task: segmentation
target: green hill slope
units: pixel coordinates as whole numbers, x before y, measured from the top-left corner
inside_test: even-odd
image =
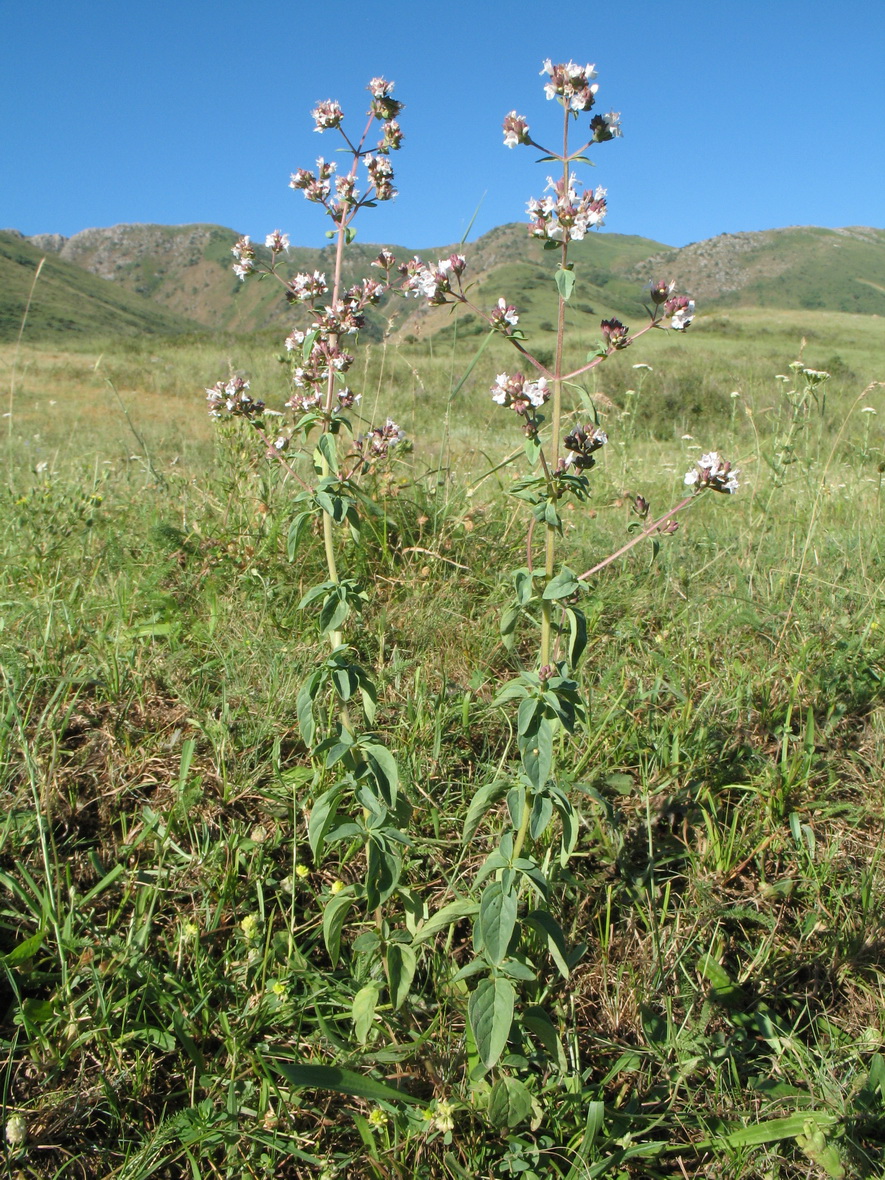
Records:
[[[18,336],[36,270],[44,256],[45,262],[34,290],[26,326],[26,339],[35,340],[73,333],[93,336],[185,333],[202,330],[198,324],[160,306],[157,302],[126,290],[52,254],[45,253],[15,233],[0,230],[0,340],[11,340]]]
[[[815,227],[796,227],[758,232],[721,236],[664,253],[638,264],[633,273],[648,280],[661,274],[676,279],[682,290],[690,290],[704,307],[750,306],[789,309],[815,309],[867,314],[885,314],[885,230],[865,227],[830,229]]]

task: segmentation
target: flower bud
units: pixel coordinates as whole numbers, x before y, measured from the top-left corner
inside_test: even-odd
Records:
[[[629,329],[617,319],[602,320],[600,327],[607,347],[619,350],[628,346],[630,342],[629,335]]]

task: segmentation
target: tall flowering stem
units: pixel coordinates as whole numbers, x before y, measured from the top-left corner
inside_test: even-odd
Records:
[[[235,272],[241,280],[258,270],[274,277],[283,285],[288,301],[308,308],[314,317],[307,330],[293,329],[286,341],[292,373],[293,393],[286,405],[295,415],[294,427],[267,447],[292,475],[294,471],[281,457],[297,432],[305,437],[317,429],[320,437],[312,456],[319,480],[312,504],[320,518],[329,587],[340,597],[346,587],[339,574],[335,543],[335,524],[347,522],[354,528],[356,517],[350,477],[355,470],[376,459],[403,437],[398,427],[378,429],[354,440],[350,474],[341,477],[339,443],[341,427],[350,428],[345,413],[360,400],[343,382],[354,359],[343,345],[365,324],[365,311],[387,291],[394,259],[383,250],[376,264],[386,271],[385,281],[366,280],[345,291],[342,279],[345,248],[356,234],[352,223],[361,209],[395,198],[390,153],[400,147],[403,137],[397,118],[403,105],[392,97],[393,84],[380,77],[369,82],[371,102],[362,135],[354,141],[345,130],[343,109],[335,100],[320,101],[312,112],[315,132],[339,134],[351,159],[347,172],[339,172],[337,164],[320,157],[314,169],[300,169],[291,175],[290,187],[322,207],[334,224],[326,235],[336,243],[331,288],[322,273],[285,275],[282,264],[289,247],[289,237],[277,230],[267,236],[265,246],[270,252],[270,264],[262,263],[248,236],[240,239],[233,248]],[[248,418],[265,442],[262,404],[223,394],[229,383],[221,382],[209,392],[211,413],[220,417],[223,411]],[[337,625],[327,631],[333,651],[343,644],[343,631]],[[367,146],[375,122],[382,123],[382,135],[375,147]],[[360,166],[365,168],[366,182],[358,189]],[[348,608],[344,597],[342,609],[331,615],[346,617]]]
[[[372,101],[361,137],[352,139],[345,129],[343,108],[332,99],[318,103],[312,114],[316,131],[341,137],[347,170],[321,157],[313,169],[300,169],[291,175],[290,187],[321,208],[334,224],[326,235],[334,244],[334,267],[330,284],[323,272],[288,274],[284,265],[290,239],[278,229],[267,236],[263,253],[245,236],[233,246],[234,271],[242,281],[257,271],[280,282],[289,303],[298,307],[308,321],[292,328],[285,341],[291,380],[288,422],[271,425],[271,418],[285,419],[251,396],[249,382],[237,374],[206,390],[212,417],[243,417],[257,433],[268,457],[278,462],[302,489],[293,496],[287,548],[292,561],[308,535],[322,532],[327,578],[304,593],[298,608],[313,613],[331,649],[301,684],[296,703],[298,725],[313,766],[313,800],[307,827],[307,844],[316,863],[330,844],[360,840],[366,857],[362,881],[343,887],[328,903],[327,910],[340,924],[349,908],[360,900],[379,935],[375,952],[389,985],[391,1003],[396,1007],[404,1001],[416,963],[415,955],[394,939],[388,949],[389,922],[385,909],[394,906],[402,891],[403,840],[397,824],[404,811],[396,759],[375,731],[377,688],[344,639],[351,616],[361,610],[369,595],[345,569],[336,541],[345,527],[359,545],[361,514],[366,499],[358,480],[403,441],[404,433],[392,420],[356,434],[349,415],[361,398],[344,383],[354,360],[349,343],[366,324],[367,312],[389,291],[399,272],[396,258],[384,249],[372,263],[384,275],[345,286],[342,265],[357,213],[396,196],[390,157],[404,139],[397,118],[403,105],[392,97],[393,83],[374,77],[368,87]],[[287,456],[291,448],[311,460],[313,472],[305,480]],[[373,148],[368,141],[375,123],[381,123],[381,137]],[[340,939],[326,947],[337,959]]]

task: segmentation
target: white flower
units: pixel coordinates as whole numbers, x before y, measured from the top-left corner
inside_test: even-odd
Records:
[[[505,322],[513,326],[517,325],[519,321],[519,317],[515,310],[512,306],[507,305],[504,298],[499,298],[497,306],[501,314],[501,319]]]
[[[21,1115],[13,1114],[8,1119],[5,1126],[5,1138],[8,1145],[12,1148],[17,1148],[22,1146],[27,1140],[27,1124],[25,1120]]]
[[[737,477],[739,470],[732,470],[730,462],[723,460],[718,452],[708,452],[701,456],[694,469],[684,475],[684,484],[699,489],[707,488],[724,493],[734,494],[739,488]]]
[[[685,306],[678,309],[672,317],[671,322],[671,326],[674,330],[681,331],[685,330],[693,320],[695,311],[695,301],[689,300]]]
[[[548,397],[547,383],[546,379],[542,377],[536,382],[526,382],[524,386],[523,392],[533,406],[537,408],[544,405]]]

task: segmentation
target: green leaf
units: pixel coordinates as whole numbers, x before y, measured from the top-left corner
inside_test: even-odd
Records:
[[[533,728],[540,707],[540,703],[537,698],[528,697],[521,702],[518,711],[518,726],[517,731],[520,736],[524,735]]]
[[[365,716],[368,724],[373,725],[375,720],[377,699],[375,687],[372,683],[368,681],[360,682],[360,692]]]
[[[530,1005],[523,1011],[521,1019],[523,1026],[537,1038],[550,1058],[555,1061],[559,1070],[564,1073],[568,1067],[567,1057],[555,1027],[547,1012],[540,1005]]]
[[[29,962],[38,952],[43,944],[44,936],[44,930],[39,930],[1,958],[7,967],[14,967]]]
[[[524,452],[530,467],[533,468],[536,466],[542,450],[542,446],[536,436],[526,438],[524,445]]]
[[[337,967],[340,951],[340,944],[344,923],[350,908],[354,900],[349,894],[340,893],[332,896],[324,907],[322,923],[323,939],[333,968]]]
[[[763,1145],[785,1139],[808,1135],[810,1129],[825,1131],[836,1126],[839,1121],[838,1116],[822,1111],[807,1111],[791,1116],[770,1120],[747,1127],[741,1127],[693,1145],[695,1150],[725,1146],[732,1148]]]
[[[21,1011],[26,1023],[37,1024],[45,1023],[53,1019],[56,1014],[54,1006],[50,1001],[37,999],[33,997],[28,997],[21,1003]]]
[[[502,612],[499,629],[505,647],[509,650],[513,647],[514,641],[514,634],[521,612],[521,608],[517,605],[511,605]]]
[[[699,958],[697,966],[698,970],[704,979],[711,985],[710,998],[728,1007],[732,1007],[742,1002],[744,995],[742,988],[736,984],[717,960],[708,954],[704,954]]]
[[[507,780],[498,779],[484,785],[474,796],[472,800],[466,816],[462,833],[462,843],[468,843],[474,835],[482,819],[488,810],[498,802],[507,790]]]
[[[501,881],[494,881],[486,887],[481,900],[479,914],[479,928],[485,953],[492,964],[499,965],[507,955],[509,945],[516,926],[518,905],[516,893],[510,889],[505,889]]]
[[[580,1144],[577,1149],[573,1163],[564,1180],[586,1180],[591,1175],[586,1166],[586,1160],[595,1141],[603,1129],[604,1115],[604,1102],[596,1100],[588,1103],[584,1133]],[[608,1161],[603,1161],[607,1170]],[[597,1175],[602,1174],[597,1171]]]
[[[532,572],[524,568],[515,571],[513,575],[517,601],[522,606],[527,606],[532,600],[534,596],[534,578]]]
[[[561,298],[567,302],[571,296],[575,285],[576,276],[573,270],[568,268],[564,269],[561,266],[555,273],[555,281],[557,289]]]
[[[543,522],[559,532],[561,532],[561,528],[562,522],[554,501],[548,500],[542,506],[543,511],[542,518]]]
[[[564,932],[552,914],[545,910],[536,910],[526,916],[525,923],[539,932],[545,938],[550,955],[564,979],[568,979],[571,974],[566,960],[567,950]]]
[[[415,951],[412,946],[406,943],[392,942],[387,947],[387,969],[391,1003],[394,1009],[398,1009],[408,996],[417,966],[417,959]]]
[[[488,1070],[492,1068],[499,1059],[507,1043],[513,1019],[515,1000],[515,989],[509,980],[499,977],[485,977],[471,994],[468,1004],[468,1016],[480,1058]]]
[[[304,609],[318,598],[328,593],[330,589],[334,589],[335,583],[325,582],[310,588],[303,596],[297,605],[299,610]]]
[[[396,761],[388,748],[380,743],[370,742],[362,742],[361,748],[367,760],[372,775],[378,787],[380,794],[389,807],[395,806],[399,782],[399,776]]]
[[[354,1026],[355,1036],[360,1044],[366,1044],[374,1020],[379,994],[378,984],[370,983],[359,990],[354,998],[351,1011],[351,1016]]]
[[[334,436],[327,432],[320,435],[315,452],[315,461],[318,468],[322,469],[322,461],[324,460],[329,472],[336,476],[338,475],[338,456]]]
[[[400,1102],[421,1106],[426,1105],[422,1100],[373,1078],[364,1076],[347,1069],[320,1065],[300,1064],[271,1060],[268,1064],[284,1076],[292,1087],[326,1090],[362,1098],[374,1102]]]
[[[342,586],[339,586],[324,599],[320,613],[319,622],[323,634],[338,630],[346,620],[350,612],[350,608],[346,591]]]
[[[520,738],[520,751],[524,770],[535,789],[539,790],[544,786],[552,771],[553,759],[553,729],[549,719],[541,717],[534,728]]]
[[[553,815],[553,804],[548,795],[539,793],[534,796],[530,821],[529,834],[535,841],[545,831]]]
[[[371,910],[375,909],[390,897],[398,884],[402,868],[402,860],[391,848],[387,841],[371,836],[366,847],[367,862],[366,871],[366,905]]]
[[[533,1110],[533,1101],[531,1093],[523,1083],[517,1079],[509,1076],[501,1076],[494,1084],[489,1095],[487,1112],[490,1122],[498,1128],[513,1128],[530,1116]]]
[[[569,625],[570,632],[568,648],[568,657],[570,669],[574,670],[587,646],[587,627],[586,618],[583,612],[574,606],[569,606],[566,610],[566,614]]]
[[[506,803],[511,823],[514,829],[518,830],[521,826],[524,812],[522,811],[526,805],[526,794],[524,785],[520,783],[512,788],[508,791]]]
[[[312,512],[301,512],[294,517],[290,524],[287,537],[287,555],[290,562],[294,561],[298,551],[305,530],[312,518]]]
[[[499,707],[508,702],[515,699],[524,699],[527,695],[527,690],[524,684],[519,681],[511,681],[503,686],[496,695],[492,703],[494,707]]]
[[[308,827],[308,839],[315,862],[320,859],[326,834],[336,819],[338,802],[343,791],[342,784],[337,784],[319,796],[311,809]]]
[[[565,567],[547,583],[542,597],[546,600],[557,600],[569,597],[581,589],[581,584],[572,570]]]
[[[464,899],[459,899],[448,904],[429,916],[413,937],[413,946],[429,940],[448,927],[466,918],[472,918],[477,914],[479,907],[478,903]]]

